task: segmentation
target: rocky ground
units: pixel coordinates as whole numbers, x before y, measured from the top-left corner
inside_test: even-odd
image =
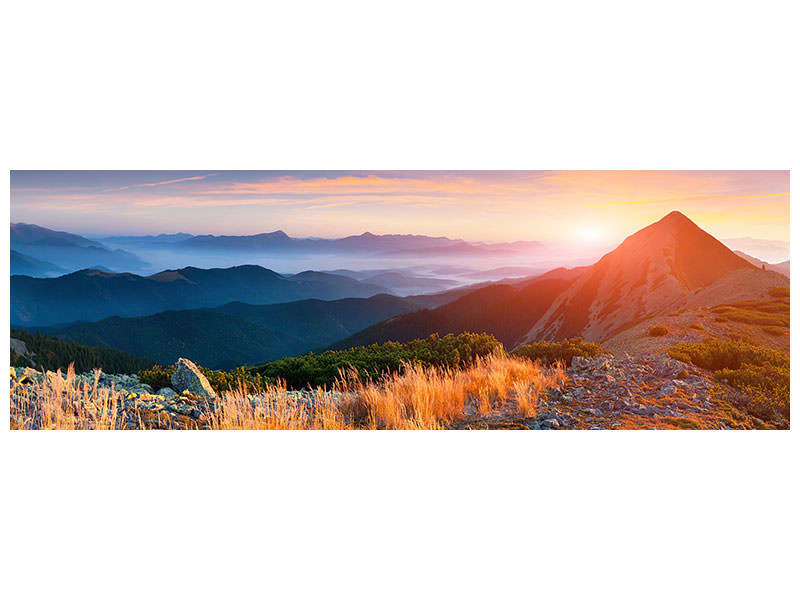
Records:
[[[523,419],[505,418],[466,424],[469,428],[585,429],[749,429],[770,427],[761,421],[747,415],[735,407],[742,399],[741,394],[700,369],[669,358],[662,351],[637,356],[625,355],[620,357],[604,354],[591,358],[575,357],[567,371],[568,379],[565,385],[551,391],[539,403],[539,412],[535,418]]]
[[[562,386],[549,390],[539,403],[536,417],[523,418],[515,415],[512,403],[487,416],[479,416],[468,409],[465,418],[449,426],[454,429],[739,429],[765,428],[770,426],[735,408],[742,400],[740,393],[701,370],[670,358],[661,350],[635,356],[603,354],[592,358],[575,357],[567,371],[567,380]],[[216,403],[212,390],[203,388],[202,381],[194,382],[195,373],[188,367],[176,380],[184,389],[179,393],[170,388],[154,391],[135,376],[100,374],[96,385],[101,389],[123,391],[115,429],[210,429]],[[45,380],[61,376],[52,372],[43,373],[30,369],[11,370],[11,394],[28,396]],[[316,397],[314,391],[287,391],[291,403],[313,407]],[[91,414],[93,402],[92,394],[75,394],[70,397],[83,412]],[[12,415],[12,426],[24,426],[20,419],[36,420],[36,403],[30,403],[25,414]],[[75,386],[86,390],[95,389],[95,374],[83,374],[76,377]],[[249,396],[251,403],[268,402],[263,397]],[[326,392],[326,401],[330,401],[332,392]]]

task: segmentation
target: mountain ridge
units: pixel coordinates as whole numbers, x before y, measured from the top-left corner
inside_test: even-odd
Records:
[[[111,273],[94,270],[83,270],[50,279],[37,279],[25,276],[11,276],[11,322],[15,325],[47,325],[80,321],[95,321],[111,316],[134,317],[170,310],[209,308],[236,301],[267,304],[314,298],[329,300],[350,297],[367,297],[387,292],[385,288],[345,277],[315,272],[307,272],[286,277],[257,265],[242,265],[225,269],[201,269],[193,267],[164,271],[146,277],[129,273]]]

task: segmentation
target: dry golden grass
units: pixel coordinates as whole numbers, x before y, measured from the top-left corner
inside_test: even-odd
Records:
[[[107,388],[98,387],[99,370],[95,374],[94,385],[76,385],[74,371],[71,364],[66,374],[66,379],[62,378],[60,370],[55,376],[45,378],[40,382],[11,389],[10,415],[12,422],[12,427],[22,429],[116,429],[121,420],[120,415],[123,403],[123,393]]]
[[[204,422],[212,429],[443,429],[461,421],[488,418],[494,415],[535,417],[539,398],[547,389],[564,382],[566,378],[562,364],[546,368],[527,359],[499,353],[482,359],[466,369],[407,367],[404,372],[388,375],[376,382],[362,380],[353,372],[344,372],[334,390],[314,389],[314,402],[304,402],[281,385],[270,386],[266,391],[257,395],[249,395],[241,388],[224,393],[209,407],[201,407]],[[71,369],[65,382],[59,377],[29,386],[20,386],[11,393],[11,422],[21,429],[110,429],[124,427],[122,393],[93,386],[76,386]],[[138,416],[137,428],[150,428],[164,425]]]

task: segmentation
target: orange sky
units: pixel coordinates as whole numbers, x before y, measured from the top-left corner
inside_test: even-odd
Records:
[[[718,238],[749,237],[783,240],[789,239],[789,175],[787,171],[302,171],[202,171],[84,171],[80,172],[14,171],[11,180],[11,220],[87,234],[139,234],[183,231],[196,234],[247,234],[281,229],[293,236],[337,237],[369,231],[376,233],[416,233],[488,241],[533,240],[556,241],[573,239],[590,243],[612,243],[674,210],[681,211]]]

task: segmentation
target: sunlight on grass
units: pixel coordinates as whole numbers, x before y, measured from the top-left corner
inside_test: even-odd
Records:
[[[304,393],[290,392],[283,384],[269,385],[259,394],[248,393],[243,385],[224,393],[212,404],[200,406],[201,418],[195,423],[184,423],[190,429],[202,422],[212,429],[442,429],[476,416],[487,417],[495,414],[535,417],[539,400],[547,390],[566,381],[563,363],[548,368],[524,358],[513,357],[497,351],[462,369],[408,365],[402,372],[388,373],[376,381],[360,377],[354,370],[344,371],[332,389],[317,388]],[[97,377],[94,385],[77,385],[71,368],[65,381],[61,376],[46,378],[40,383],[12,388],[11,399],[12,427],[23,429],[104,429],[125,428],[124,393],[97,387]],[[171,427],[158,415],[148,414],[146,419],[137,415],[137,428]]]

